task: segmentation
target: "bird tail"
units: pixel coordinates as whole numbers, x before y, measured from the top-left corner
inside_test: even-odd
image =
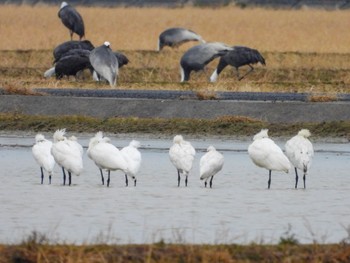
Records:
[[[49,78],[52,77],[55,73],[55,67],[53,67],[51,68],[46,71],[45,70],[44,76],[45,78]]]

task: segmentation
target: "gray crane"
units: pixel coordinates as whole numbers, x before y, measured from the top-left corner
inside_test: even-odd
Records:
[[[164,46],[175,47],[177,47],[186,42],[193,41],[199,41],[203,43],[205,43],[201,36],[194,32],[188,29],[182,28],[169,28],[161,33],[159,36],[158,45],[158,51],[162,50]]]
[[[204,70],[206,65],[216,58],[224,55],[228,52],[233,49],[233,48],[219,42],[212,42],[210,43],[205,43],[192,47],[185,52],[180,61],[181,82],[188,81],[190,78],[190,73],[193,71],[197,71]]]
[[[85,35],[85,29],[83,20],[81,16],[74,7],[73,7],[66,2],[62,2],[59,12],[58,11],[58,16],[61,20],[64,25],[68,28],[70,32],[71,40],[73,39],[73,34],[75,33],[80,36],[79,37],[80,41]]]
[[[110,43],[106,41],[104,44],[92,50],[89,58],[92,66],[97,73],[97,74],[101,76],[108,81],[111,86],[111,87],[115,87],[118,73],[118,60],[116,56],[112,51],[110,48]]]
[[[221,57],[217,67],[212,74],[210,78],[210,82],[216,82],[219,75],[225,67],[229,65],[233,66],[236,70],[237,77],[239,81],[241,80],[255,69],[251,64],[256,64],[260,62],[262,65],[266,65],[265,60],[261,54],[255,49],[243,46],[233,46],[233,50]],[[240,77],[239,71],[239,67],[246,66],[244,65],[249,65],[250,69],[247,73]]]

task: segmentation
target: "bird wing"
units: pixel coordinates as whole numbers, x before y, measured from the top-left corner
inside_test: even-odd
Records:
[[[126,170],[127,168],[127,163],[124,158],[123,156],[117,148],[113,145],[109,143],[101,142],[100,142],[91,149],[90,150],[90,155],[93,160],[97,165],[98,166],[108,170]]]
[[[204,154],[200,160],[200,179],[204,179],[214,175],[219,172],[222,168],[224,163],[224,158],[222,154],[216,151],[209,151],[211,152],[207,152],[205,155]]]

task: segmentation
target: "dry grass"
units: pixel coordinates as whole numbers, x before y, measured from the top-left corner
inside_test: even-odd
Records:
[[[235,44],[251,46],[263,51],[333,52],[350,53],[350,37],[348,33],[350,10],[337,11],[310,10],[279,10],[252,8],[242,9],[232,6],[214,9],[189,7],[172,9],[162,8],[114,8],[86,7],[78,6],[77,8],[84,18],[86,29],[86,37],[98,45],[109,39],[113,48],[121,50],[156,50],[158,34],[168,27],[179,26],[190,28],[202,35],[208,41],[219,41],[234,45]],[[2,38],[0,45],[0,50],[35,49],[53,49],[56,45],[69,39],[68,31],[62,24],[57,16],[58,6],[38,6],[34,7],[5,5],[0,7],[0,34]],[[181,48],[186,49],[190,44]]]

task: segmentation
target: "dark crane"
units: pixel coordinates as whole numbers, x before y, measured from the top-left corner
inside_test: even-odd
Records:
[[[261,54],[256,49],[252,49],[248,47],[240,46],[234,46],[232,50],[220,58],[219,64],[216,69],[211,76],[210,79],[211,82],[215,82],[222,71],[225,67],[229,65],[233,66],[236,70],[238,80],[241,80],[255,69],[251,64],[256,64],[260,62],[262,65],[266,65],[265,60]],[[244,75],[240,77],[239,71],[239,67],[243,66],[248,65],[251,69]]]
[[[80,41],[85,35],[85,31],[84,24],[83,20],[81,16],[74,7],[73,7],[66,2],[62,2],[60,9],[58,13],[58,17],[60,18],[62,22],[70,31],[71,41],[73,38],[73,34],[75,33],[80,36],[79,37]]]

